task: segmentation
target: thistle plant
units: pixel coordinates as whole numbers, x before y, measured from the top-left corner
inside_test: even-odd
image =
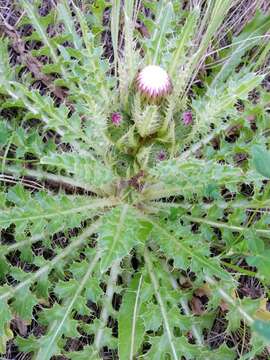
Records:
[[[268,359],[270,338],[268,309],[270,252],[269,201],[270,156],[268,145],[270,96],[267,87],[270,18],[256,2],[237,17],[238,33],[233,26],[234,16],[243,4],[243,0],[188,1],[186,5],[178,1],[58,1],[43,14],[41,1],[20,0],[13,5],[21,15],[14,26],[2,15],[3,36],[0,45],[0,154],[1,158],[0,217],[1,238],[0,249],[0,352],[6,359],[13,350],[37,360],[62,359],[80,360],[87,359],[174,359]],[[257,292],[247,286],[253,280]],[[219,319],[224,328],[215,330]],[[255,91],[260,94],[255,102],[252,98]],[[250,12],[249,22],[245,23],[246,12]],[[109,21],[103,21],[109,13]]]

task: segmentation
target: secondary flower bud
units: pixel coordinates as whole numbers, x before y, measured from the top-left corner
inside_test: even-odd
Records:
[[[169,76],[166,71],[159,66],[155,65],[148,65],[139,72],[137,76],[136,81],[137,88],[143,96],[144,95],[150,99],[154,99],[164,97],[172,91],[172,84]]]
[[[252,114],[250,115],[248,115],[247,118],[246,118],[249,123],[254,123],[256,119],[256,116]]]
[[[116,112],[111,115],[111,119],[112,123],[116,126],[119,126],[122,121],[122,117],[120,113]]]
[[[190,125],[192,123],[192,119],[193,120],[191,111],[188,111],[184,112],[182,117],[183,123],[186,126]]]
[[[156,157],[158,161],[164,161],[166,159],[166,155],[165,151],[161,150],[160,150],[157,155]]]

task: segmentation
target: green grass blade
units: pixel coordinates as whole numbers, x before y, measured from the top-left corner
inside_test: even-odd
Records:
[[[115,72],[115,76],[117,75],[118,61],[118,44],[120,28],[120,21],[121,5],[121,1],[119,0],[115,0],[112,2],[111,17],[111,33],[113,49],[114,59]]]
[[[154,56],[149,59],[149,63],[159,65],[160,62],[164,44],[166,40],[165,37],[170,26],[174,12],[173,11],[173,7],[171,2],[168,2],[166,5],[161,7],[160,13],[157,22],[157,27],[155,31],[151,40],[155,47],[155,50],[153,55]]]
[[[177,47],[172,56],[172,58],[168,67],[169,74],[173,77],[177,72],[177,67],[179,67],[183,62],[185,58],[186,53],[186,49],[189,45],[188,43],[192,36],[193,36],[198,20],[199,16],[199,12],[197,8],[194,9],[194,10],[190,12],[183,27],[180,35],[179,36],[179,42],[177,42]]]

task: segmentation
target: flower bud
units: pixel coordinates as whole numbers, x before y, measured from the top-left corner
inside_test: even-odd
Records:
[[[185,111],[183,114],[182,118],[183,122],[183,123],[185,126],[189,126],[192,122],[193,119],[191,111]]]
[[[159,66],[155,65],[148,65],[139,72],[136,79],[136,86],[140,93],[149,99],[152,100],[158,99],[167,95],[172,91],[172,84],[169,76],[166,71]]]
[[[167,159],[165,158],[167,157],[165,151],[161,150],[157,153],[156,159],[159,161],[163,161]]]
[[[119,126],[120,125],[122,121],[122,117],[120,113],[116,112],[114,113],[112,113],[111,118],[112,123],[116,126]]]

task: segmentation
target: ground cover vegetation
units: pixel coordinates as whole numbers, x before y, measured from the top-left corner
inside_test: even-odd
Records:
[[[154,1],[138,0],[112,1],[64,0],[20,1],[0,1],[0,230],[0,352],[2,359],[73,360],[95,359],[198,360],[269,359],[270,325],[269,301],[270,267],[270,187],[269,116],[270,93],[269,73],[270,27],[269,5],[267,1],[224,0]]]

